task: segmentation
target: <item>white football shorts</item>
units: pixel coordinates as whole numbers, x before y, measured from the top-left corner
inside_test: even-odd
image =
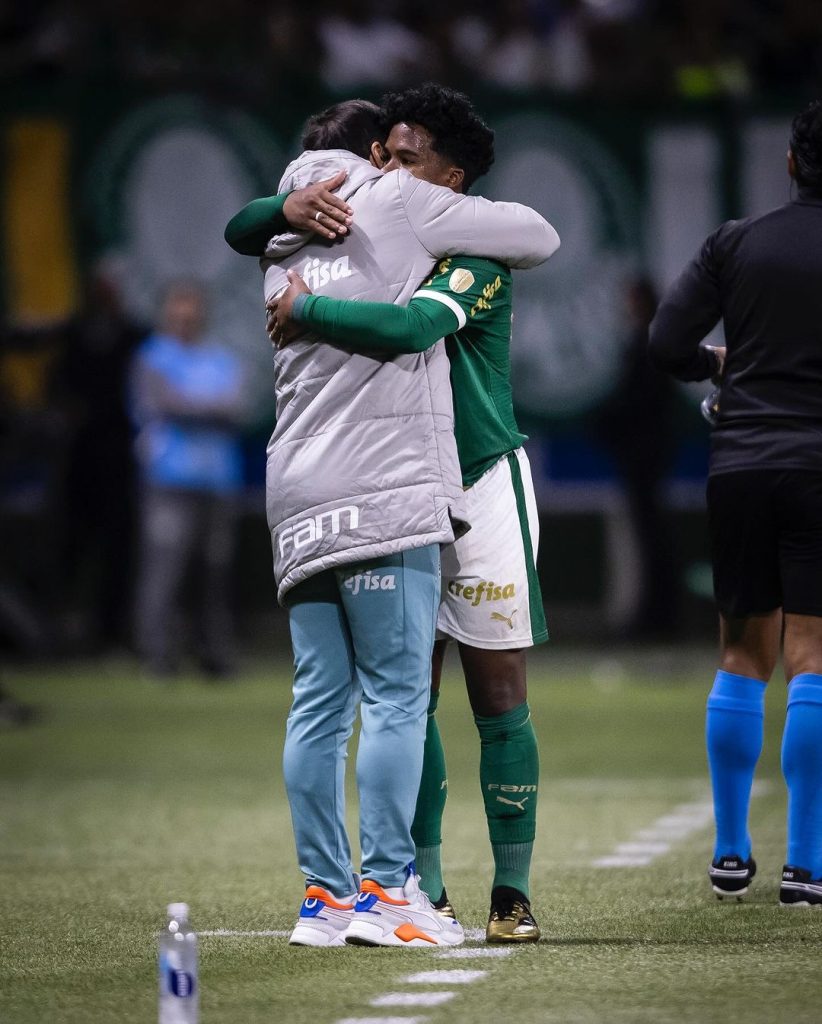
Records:
[[[470,646],[485,649],[514,649],[532,646],[549,639],[536,569],[539,525],[529,461],[524,450],[520,448],[502,458],[465,492],[466,519],[471,523],[471,529],[460,539],[441,549],[442,594],[437,623],[437,639],[451,638]]]

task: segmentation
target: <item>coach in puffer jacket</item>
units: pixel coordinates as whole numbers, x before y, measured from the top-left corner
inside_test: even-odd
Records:
[[[384,358],[355,354],[307,335],[275,353],[277,423],[267,451],[267,511],[280,602],[294,585],[324,570],[436,543],[450,543],[465,527],[461,511],[461,478],[454,437],[448,360],[442,342],[425,352]],[[332,244],[314,236],[286,235],[271,239],[262,263],[267,301],[286,289],[288,269],[297,271],[315,293],[341,298],[406,304],[437,258],[458,254],[486,256],[520,268],[537,266],[554,252],[560,242],[554,229],[536,212],[518,204],[493,202],[418,180],[402,169],[385,175],[366,161],[344,150],[306,151],[287,168],[278,188],[282,193],[345,171],[348,177],[338,193],[354,210],[354,226],[343,240]]]

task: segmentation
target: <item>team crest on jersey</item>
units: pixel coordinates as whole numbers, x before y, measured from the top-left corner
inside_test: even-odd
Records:
[[[466,291],[473,285],[475,278],[471,271],[463,268],[457,268],[452,273],[449,279],[449,289],[456,293],[462,293]]]

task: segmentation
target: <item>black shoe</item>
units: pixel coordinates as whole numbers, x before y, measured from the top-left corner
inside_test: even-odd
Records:
[[[490,914],[486,930],[486,940],[490,943],[513,943],[536,942],[540,939],[540,930],[531,912],[530,901],[519,891],[509,886],[497,886],[492,890]]]
[[[442,917],[454,920],[457,920],[455,911],[448,898],[446,890],[443,888],[442,892],[439,898],[432,904],[434,908]]]
[[[780,905],[785,906],[822,906],[822,879],[812,879],[809,871],[795,866],[784,865],[782,875],[782,881],[780,889]]]
[[[752,857],[745,861],[737,855],[729,855],[715,859],[711,864],[708,871],[713,890],[720,900],[727,898],[740,900],[747,893],[749,885],[756,873],[757,868],[756,863]]]

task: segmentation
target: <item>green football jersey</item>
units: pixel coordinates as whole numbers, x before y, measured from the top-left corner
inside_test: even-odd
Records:
[[[445,339],[449,359],[455,416],[455,432],[464,486],[471,486],[504,455],[520,447],[527,438],[519,429],[514,416],[510,368],[510,351],[512,304],[512,278],[510,270],[498,262],[481,258],[457,256],[442,260],[414,296],[427,296],[445,304],[456,314],[461,325],[458,331]]]

